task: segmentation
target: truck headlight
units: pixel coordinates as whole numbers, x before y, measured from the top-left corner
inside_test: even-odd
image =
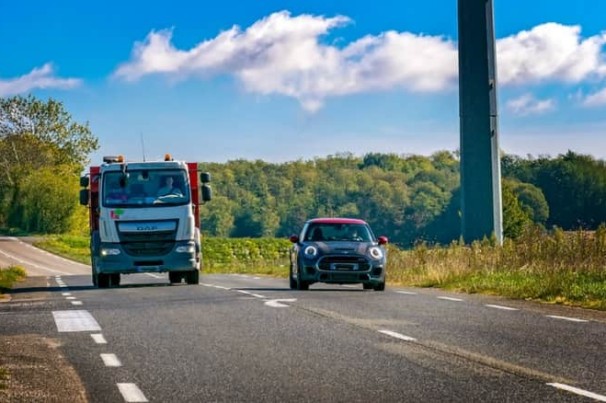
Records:
[[[369,253],[373,259],[379,260],[383,258],[383,252],[381,248],[375,246],[370,248],[369,249]]]
[[[177,247],[176,250],[177,253],[195,253],[195,245],[183,245]]]
[[[113,256],[121,254],[120,249],[114,248],[102,248],[100,252],[101,255],[104,256]]]

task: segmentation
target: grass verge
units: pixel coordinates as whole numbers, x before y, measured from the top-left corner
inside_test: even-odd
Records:
[[[87,265],[91,263],[90,259],[89,238],[84,236],[72,235],[53,235],[49,236],[46,236],[35,242],[34,243],[35,246],[61,256]]]

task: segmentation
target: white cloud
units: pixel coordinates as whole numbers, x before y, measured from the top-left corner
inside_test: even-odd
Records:
[[[506,104],[507,109],[517,115],[522,116],[542,114],[555,109],[555,101],[552,99],[538,100],[532,94],[527,93],[515,99],[508,101]]]
[[[456,47],[453,42],[440,37],[423,36],[390,31],[377,36],[368,36],[351,43],[342,48],[321,43],[321,38],[334,28],[342,26],[351,21],[346,17],[340,16],[329,18],[307,15],[293,16],[283,10],[258,21],[244,31],[235,26],[212,39],[205,41],[186,51],[176,49],[171,43],[172,31],[151,32],[144,42],[135,45],[129,62],[121,65],[115,72],[115,76],[131,82],[151,73],[162,73],[181,78],[200,75],[234,74],[248,91],[263,94],[281,94],[296,98],[305,109],[312,111],[321,107],[326,97],[399,87],[414,91],[439,91],[453,85],[456,80],[457,64]]]
[[[606,105],[606,88],[603,89],[592,94],[588,95],[582,99],[582,104],[583,106],[592,107]]]
[[[498,78],[501,84],[523,84],[534,83],[549,80],[562,80],[568,82],[577,83],[592,76],[601,77],[606,76],[606,66],[601,50],[606,42],[606,34],[598,35],[584,39],[580,37],[581,28],[577,26],[567,26],[555,23],[546,23],[535,27],[528,31],[523,31],[517,34],[497,41]]]
[[[280,94],[296,98],[306,110],[313,111],[321,108],[326,98],[364,92],[400,89],[415,92],[435,92],[457,87],[457,44],[445,37],[418,35],[407,32],[388,31],[375,36],[369,35],[340,47],[323,43],[321,39],[332,30],[350,23],[348,17],[338,16],[331,18],[309,15],[292,16],[288,11],[282,11],[263,18],[244,30],[236,26],[187,50],[176,49],[172,43],[172,30],[152,31],[144,41],[135,44],[129,61],[119,66],[113,76],[129,81],[135,81],[149,74],[163,74],[180,80],[194,76],[209,77],[222,74],[235,76],[248,91],[265,95]],[[498,78],[501,84],[535,84],[550,80],[576,83],[589,78],[599,79],[606,76],[606,64],[601,50],[606,41],[606,34],[581,39],[580,27],[548,23],[497,41]]]
[[[52,64],[47,63],[39,68],[35,68],[29,73],[20,77],[6,80],[0,79],[0,96],[11,96],[29,92],[36,89],[47,89],[51,88],[68,89],[75,87],[81,84],[81,80],[72,78],[59,78],[54,76],[54,70]]]

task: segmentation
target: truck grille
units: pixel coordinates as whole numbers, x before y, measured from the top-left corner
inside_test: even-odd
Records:
[[[174,248],[176,237],[176,228],[175,230],[165,231],[143,232],[122,232],[118,230],[119,239],[126,253],[132,256],[136,256],[140,257],[145,256],[159,256],[167,254]],[[178,225],[174,227],[178,228]]]
[[[346,256],[333,255],[327,256],[321,258],[318,264],[319,269],[325,271],[366,271],[370,269],[370,265],[366,258],[359,256]]]

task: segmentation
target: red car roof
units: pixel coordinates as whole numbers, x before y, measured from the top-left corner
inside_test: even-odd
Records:
[[[345,218],[315,218],[308,221],[308,222],[312,223],[331,224],[365,224],[367,223],[363,220],[359,219]]]

